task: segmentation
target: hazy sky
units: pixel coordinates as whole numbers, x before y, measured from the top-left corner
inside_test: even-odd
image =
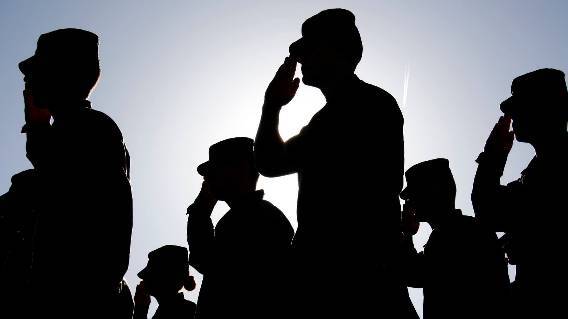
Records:
[[[132,183],[135,208],[130,267],[126,277],[133,290],[138,282],[135,274],[146,264],[148,252],[165,244],[186,245],[185,210],[197,194],[201,181],[194,168],[207,158],[207,146],[222,139],[235,136],[255,136],[265,87],[288,52],[288,45],[300,36],[301,22],[325,8],[344,7],[355,13],[364,44],[364,54],[357,73],[363,80],[382,87],[397,98],[405,118],[406,167],[436,157],[448,157],[458,186],[458,205],[468,214],[473,214],[469,197],[476,166],[474,160],[483,147],[486,137],[500,114],[498,104],[510,94],[510,82],[516,76],[545,66],[568,71],[568,45],[566,41],[568,1],[427,1],[423,0],[361,1],[125,1],[49,1],[1,0],[0,5],[0,145],[2,152],[0,163],[0,194],[8,190],[12,175],[31,166],[25,158],[25,136],[19,133],[23,123],[22,78],[16,64],[34,53],[38,35],[59,28],[76,26],[99,34],[102,78],[91,99],[95,108],[109,114],[120,126],[132,158]],[[296,133],[325,102],[319,91],[302,85],[295,99],[284,109],[281,122],[282,135],[289,137]],[[269,199],[283,210],[295,227],[296,176],[260,181]],[[530,147],[516,143],[511,154],[503,182],[515,178],[534,154]],[[421,313],[421,292],[412,289],[412,297]],[[429,231],[422,230],[416,244],[423,245]],[[216,209],[216,219],[227,209],[224,203]],[[405,82],[408,96],[403,99]],[[195,300],[195,291],[187,296]]]

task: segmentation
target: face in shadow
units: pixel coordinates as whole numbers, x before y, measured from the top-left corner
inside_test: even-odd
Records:
[[[534,144],[553,138],[559,134],[565,133],[566,129],[566,119],[563,115],[545,111],[542,109],[559,109],[564,106],[558,101],[539,99],[532,97],[525,97],[516,99],[514,108],[510,113],[512,120],[512,127],[517,141]]]
[[[51,108],[59,104],[64,104],[69,101],[77,101],[86,99],[95,86],[99,78],[100,72],[97,68],[76,68],[57,62],[50,61],[40,56],[35,56],[33,64],[22,69],[24,76],[25,89],[33,98],[35,105],[42,108]]]
[[[410,194],[405,200],[405,206],[411,209],[415,216],[417,221],[422,222],[428,222],[435,210],[433,205],[425,197],[418,194]]]
[[[169,296],[177,294],[183,287],[184,283],[182,278],[177,278],[174,276],[164,274],[160,276],[154,275],[147,276],[144,280],[144,285],[150,295],[159,298],[165,296]]]
[[[252,169],[251,162],[244,160],[219,165],[212,165],[204,178],[209,185],[212,193],[218,200],[226,201],[234,198],[240,194],[255,190],[256,181]]]
[[[405,206],[409,207],[414,213],[418,221],[430,223],[433,221],[439,220],[441,216],[445,215],[449,209],[453,209],[455,200],[455,188],[451,185],[432,183],[426,183],[418,187],[412,186],[413,188],[409,191],[403,191],[405,203]]]
[[[316,39],[310,40],[303,38],[303,47],[299,50],[295,50],[294,46],[298,43],[292,43],[290,51],[296,53],[290,56],[301,64],[302,78],[303,83],[307,85],[319,88],[324,88],[329,86],[352,74],[354,70],[350,65],[348,57],[336,46],[330,44]]]
[[[295,61],[301,64],[302,80],[305,84],[322,89],[331,87],[354,74],[355,69],[361,58],[363,49],[361,38],[355,23],[355,17],[352,12],[344,9],[336,8],[322,11],[306,20],[302,25],[302,37],[290,45],[289,49],[290,57]]]

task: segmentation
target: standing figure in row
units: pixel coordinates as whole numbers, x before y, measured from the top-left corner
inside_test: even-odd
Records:
[[[566,233],[568,203],[565,198],[568,193],[568,94],[564,73],[554,69],[540,69],[513,79],[511,88],[512,96],[501,103],[501,109],[504,114],[496,124],[487,141],[484,150],[477,159],[478,165],[472,193],[472,200],[477,218],[495,231],[507,233],[509,250],[514,257],[517,269],[513,292],[513,307],[516,317],[540,318],[557,317],[566,312],[564,305],[566,295],[557,292],[568,284],[568,277],[561,256],[568,244]],[[500,180],[515,138],[518,142],[528,143],[535,148],[536,155],[521,174],[521,178],[506,185],[501,185]],[[510,132],[511,120],[513,131]]]
[[[209,148],[209,160],[198,167],[197,171],[204,179],[200,193],[188,210],[187,236],[190,250],[189,263],[203,275],[203,282],[197,305],[196,319],[250,318],[285,318],[285,309],[288,307],[286,289],[289,285],[287,265],[293,229],[288,220],[280,210],[263,198],[264,192],[255,188],[259,177],[253,156],[253,140],[245,137],[237,137],[218,142]],[[227,202],[230,209],[214,227],[210,216],[218,200]]]
[[[27,156],[34,168],[34,192],[30,192],[30,202],[34,203],[37,216],[34,228],[33,251],[28,302],[32,317],[78,318],[89,312],[89,316],[103,318],[118,318],[127,312],[122,304],[124,285],[123,277],[128,267],[132,225],[132,199],[129,178],[129,158],[120,130],[113,120],[102,112],[94,110],[87,99],[98,81],[100,73],[98,54],[98,36],[88,31],[77,29],[60,29],[41,35],[34,55],[18,64],[25,81],[24,99],[26,123],[22,130],[27,136]],[[78,293],[74,286],[87,275],[89,284]]]
[[[413,165],[406,173],[407,186],[399,196],[405,201],[403,212],[403,234],[407,247],[408,254],[404,263],[405,277],[409,286],[423,288],[424,299],[423,304],[423,319],[442,318],[503,318],[506,314],[509,295],[509,281],[504,253],[495,233],[478,222],[475,218],[465,215],[455,207],[456,187],[447,159],[440,158]],[[417,254],[411,237],[418,232],[419,222],[426,222],[431,226],[432,232],[423,252]]]
[[[400,235],[400,206],[398,196],[401,190],[404,163],[403,128],[403,117],[395,99],[382,89],[362,81],[354,73],[362,56],[363,46],[353,13],[343,9],[330,9],[321,12],[305,21],[302,26],[302,37],[289,46],[290,56],[286,58],[266,90],[262,114],[256,138],[255,154],[260,172],[266,177],[276,177],[298,172],[299,186],[297,211],[298,229],[293,244],[294,264],[296,275],[297,316],[315,318],[400,317],[411,305],[397,269]],[[301,63],[302,83],[321,89],[327,103],[297,135],[285,142],[279,134],[279,116],[282,108],[292,100],[299,87],[300,79],[294,77],[297,63]],[[336,302],[340,291],[341,302]]]

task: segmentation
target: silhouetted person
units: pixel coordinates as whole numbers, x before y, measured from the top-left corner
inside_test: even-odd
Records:
[[[117,314],[113,311],[120,296],[122,278],[128,268],[132,220],[132,202],[128,171],[128,156],[119,128],[108,116],[101,112],[93,110],[87,98],[99,79],[98,36],[90,32],[77,29],[61,29],[40,35],[35,54],[18,65],[24,75],[25,87],[24,93],[26,122],[23,130],[27,135],[27,155],[37,174],[40,192],[34,242],[30,304],[29,308],[45,317],[80,317],[88,312],[90,316],[112,318]],[[69,286],[75,286],[74,281],[88,278],[88,284],[79,292]]]
[[[517,267],[514,293],[516,317],[557,317],[566,312],[564,305],[566,294],[557,292],[568,284],[565,266],[561,260],[568,243],[566,232],[568,205],[565,198],[568,193],[568,135],[567,131],[568,113],[568,95],[563,71],[551,69],[540,69],[515,78],[511,85],[512,96],[500,104],[505,117],[501,117],[488,138],[484,150],[477,159],[478,165],[472,195],[476,216],[495,231],[507,232],[510,249]],[[521,178],[504,186],[499,183],[515,136],[517,141],[532,144],[537,154],[521,174]],[[512,121],[513,131],[508,130]]]
[[[407,186],[400,195],[405,201],[403,216],[403,235],[406,241],[409,254],[405,266],[409,286],[423,288],[424,299],[423,306],[423,318],[503,318],[509,295],[509,281],[504,253],[495,233],[485,228],[472,217],[463,215],[461,211],[455,208],[456,186],[447,159],[440,158],[413,165],[406,173]],[[419,222],[426,222],[431,226],[432,232],[423,252],[417,254],[411,238],[418,230]]]
[[[408,307],[408,297],[400,297],[401,283],[396,273],[396,257],[400,239],[400,207],[398,195],[402,187],[403,163],[403,118],[395,99],[384,90],[361,81],[354,73],[362,55],[362,42],[352,13],[343,9],[330,9],[321,12],[305,21],[302,26],[302,38],[290,45],[290,57],[287,57],[266,90],[261,120],[258,129],[255,152],[260,173],[271,178],[298,172],[299,186],[297,210],[298,228],[293,244],[298,272],[297,288],[299,301],[298,310],[304,317],[356,317],[360,314],[366,317],[375,317],[381,314],[397,316]],[[321,90],[327,103],[296,136],[284,142],[279,133],[278,125],[281,108],[292,100],[299,86],[300,79],[294,77],[297,62],[301,64],[303,83]],[[345,272],[344,279],[337,279],[338,272]],[[337,292],[341,292],[342,302],[337,302]]]
[[[193,277],[189,275],[188,250],[183,247],[171,245],[167,245],[148,253],[148,264],[143,270],[138,273],[138,277],[142,279],[136,290],[135,297],[135,302],[134,319],[146,319],[150,302],[150,296],[154,296],[160,305],[152,318],[157,319],[190,319],[194,318],[196,307],[194,303],[185,299],[183,293],[179,291],[183,288],[189,291],[195,289],[195,282]]]
[[[263,191],[257,191],[256,186],[259,175],[253,161],[253,139],[238,137],[225,140],[212,145],[209,150],[209,160],[198,167],[197,172],[204,177],[202,188],[194,202],[188,209],[188,240],[190,251],[190,264],[204,275],[203,282],[197,306],[197,318],[211,318],[215,319],[232,318],[284,318],[289,296],[285,292],[289,285],[287,264],[290,245],[293,235],[293,228],[281,211],[263,198]],[[225,201],[230,208],[214,228],[210,217],[217,200]]]

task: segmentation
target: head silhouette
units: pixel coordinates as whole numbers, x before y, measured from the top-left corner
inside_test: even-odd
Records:
[[[256,184],[259,178],[259,174],[254,163],[253,146],[254,141],[246,137],[237,137],[221,141],[211,146],[209,150],[209,160],[198,167],[198,173],[203,176],[208,183],[215,197],[224,201],[228,201],[242,194],[250,193],[256,189]]]
[[[563,71],[552,69],[540,69],[535,71],[525,74],[514,79],[511,88],[512,96],[501,103],[501,110],[507,115],[511,116],[513,123],[513,130],[518,141],[534,144],[538,144],[565,134],[568,120],[568,94]]]
[[[305,84],[320,88],[328,87],[341,80],[354,74],[355,69],[361,58],[363,49],[359,32],[355,24],[355,16],[350,11],[343,9],[329,9],[316,14],[305,21],[302,26],[302,37],[290,45],[289,51],[292,58],[301,64],[302,80]]]
[[[48,108],[52,111],[61,111],[55,108],[71,107],[75,102],[86,99],[96,84],[100,74],[98,55],[98,38],[96,34],[84,30],[70,28],[57,30],[43,34],[39,37],[35,54],[31,57],[19,63],[19,69],[24,75],[26,88],[34,99],[35,104],[39,107]]]
[[[421,222],[431,222],[438,219],[455,208],[456,186],[452,173],[449,167],[449,161],[444,158],[439,158],[417,164],[408,169],[405,174],[407,185],[400,195],[403,200],[414,209],[417,219]]]
[[[148,254],[148,263],[146,267],[138,273],[138,277],[142,279],[149,294],[157,298],[171,296],[176,294],[184,287],[188,290],[192,290],[196,287],[193,277],[189,275],[188,251],[184,247],[172,245],[166,245],[153,251]]]

